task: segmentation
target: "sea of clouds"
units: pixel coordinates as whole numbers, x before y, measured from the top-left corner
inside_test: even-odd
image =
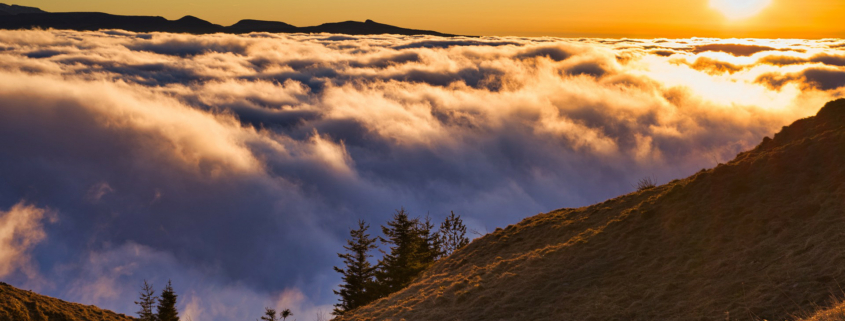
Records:
[[[329,314],[339,276],[332,269],[354,223],[363,218],[377,230],[400,207],[438,221],[451,211],[463,216],[471,229],[482,234],[540,212],[587,205],[633,191],[636,181],[647,176],[663,183],[727,161],[796,119],[812,115],[827,101],[845,96],[845,40],[652,39],[462,38],[280,34],[192,35],[114,31],[88,32],[30,30],[0,32],[0,280],[46,294],[134,315],[138,287],[145,278],[159,290],[171,278],[180,300],[180,312],[191,320],[252,320],[266,307],[291,308],[299,320],[312,320]]]

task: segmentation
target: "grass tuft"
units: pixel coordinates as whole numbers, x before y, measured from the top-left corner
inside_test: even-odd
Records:
[[[656,187],[656,184],[652,177],[647,177],[639,180],[635,186],[637,190],[638,191],[642,191],[650,189]]]

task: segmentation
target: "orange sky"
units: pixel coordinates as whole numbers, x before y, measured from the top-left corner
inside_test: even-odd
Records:
[[[98,11],[116,14],[159,15],[173,19],[189,14],[220,24],[228,25],[245,18],[282,21],[300,26],[313,25],[325,22],[372,19],[381,22],[411,28],[428,29],[451,33],[473,35],[645,37],[731,37],[808,38],[845,37],[845,0],[771,0],[771,4],[757,15],[747,19],[731,20],[710,6],[710,0],[521,0],[433,0],[421,1],[365,0],[354,1],[344,0],[156,0],[134,1],[94,0],[67,1],[63,0],[18,0],[15,4],[39,7],[48,11]],[[766,1],[762,0],[729,0],[734,1]]]

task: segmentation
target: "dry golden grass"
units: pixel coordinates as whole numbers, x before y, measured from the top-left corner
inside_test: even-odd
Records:
[[[839,284],[845,283],[845,100],[828,103],[817,116],[798,121],[750,151],[738,155],[735,160],[686,178],[582,208],[562,209],[530,217],[515,225],[488,234],[435,265],[404,290],[352,312],[341,320],[742,320],[786,320],[821,307],[832,306],[831,293],[840,293]]]
[[[95,307],[72,303],[37,294],[30,291],[21,290],[4,283],[0,282],[0,321],[123,321],[136,320],[131,317]]]
[[[845,303],[839,303],[831,308],[822,310],[816,313],[812,316],[808,318],[802,319],[799,321],[845,321]]]

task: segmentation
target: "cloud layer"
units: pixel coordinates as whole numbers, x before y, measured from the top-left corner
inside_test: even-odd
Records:
[[[825,102],[845,94],[844,41],[683,39],[669,40],[514,38],[445,39],[429,37],[249,34],[219,35],[136,34],[121,31],[81,32],[49,31],[0,31],[0,206],[8,210],[4,217],[36,217],[37,208],[52,208],[58,221],[40,227],[23,250],[0,253],[33,269],[46,282],[35,283],[32,276],[5,272],[12,284],[35,286],[46,293],[130,313],[137,286],[145,278],[160,286],[170,277],[181,294],[182,313],[196,320],[256,319],[264,306],[290,307],[307,319],[335,302],[331,290],[340,280],[331,268],[349,229],[359,217],[380,225],[400,206],[439,219],[451,210],[464,216],[472,229],[482,232],[555,208],[581,206],[631,191],[633,182],[650,175],[662,183],[727,160],[793,120],[813,114]]]

